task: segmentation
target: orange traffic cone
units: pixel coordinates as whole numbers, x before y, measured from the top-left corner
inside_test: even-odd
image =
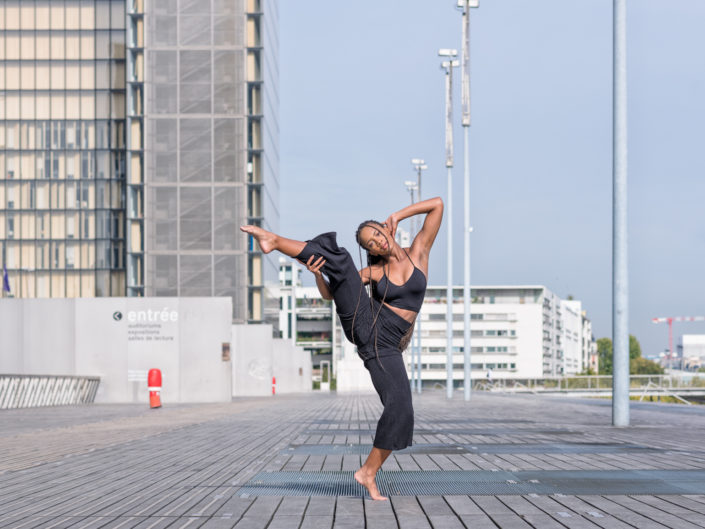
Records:
[[[162,380],[161,371],[158,369],[150,369],[148,376],[148,382],[149,396],[150,408],[157,408],[161,407],[160,392],[161,392]]]

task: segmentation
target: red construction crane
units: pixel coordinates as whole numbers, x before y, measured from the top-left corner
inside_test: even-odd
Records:
[[[672,326],[674,321],[679,322],[684,322],[705,321],[705,316],[695,316],[691,317],[670,317],[652,318],[652,323],[668,323],[669,337],[669,363],[672,359],[673,351],[673,339]]]

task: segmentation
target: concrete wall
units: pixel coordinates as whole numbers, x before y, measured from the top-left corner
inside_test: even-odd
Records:
[[[62,300],[36,299],[32,300],[12,299],[0,299],[0,372],[23,374],[50,374],[63,375],[75,373],[74,340],[75,315],[74,308],[74,300]]]
[[[272,338],[272,325],[232,325],[232,351],[233,359],[232,386],[233,396],[272,396],[272,377],[276,377],[276,394],[308,392],[312,391],[310,354],[301,347],[296,347],[292,340],[276,339]]]
[[[72,299],[0,299],[0,373],[35,374],[96,375],[102,377],[95,402],[148,402],[146,372],[153,367],[162,370],[162,402],[202,402],[229,401],[231,397],[231,362],[222,360],[222,345],[231,341],[232,298],[76,298]]]
[[[271,325],[232,325],[232,396],[271,396],[272,364],[272,356],[273,342]]]
[[[358,355],[355,346],[346,340],[343,343],[342,357],[336,362],[336,384],[337,392],[342,393],[374,393],[375,391],[368,371],[364,366],[363,362]],[[407,353],[405,353],[405,361],[407,358]]]
[[[276,394],[312,392],[312,363],[310,353],[302,347],[295,346],[294,340],[277,339],[273,339],[273,374],[276,378]]]

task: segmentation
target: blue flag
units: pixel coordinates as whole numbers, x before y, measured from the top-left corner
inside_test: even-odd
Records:
[[[10,293],[11,291],[10,287],[8,274],[5,265],[3,265],[3,292],[5,292]]]

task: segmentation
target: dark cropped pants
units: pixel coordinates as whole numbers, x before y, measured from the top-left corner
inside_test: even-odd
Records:
[[[320,235],[309,241],[297,259],[305,263],[313,255],[317,258],[322,255],[326,261],[322,271],[328,279],[341,323],[347,339],[357,346],[358,352],[370,374],[374,386],[385,408],[377,424],[374,446],[382,449],[399,450],[412,445],[413,427],[413,411],[410,387],[401,352],[397,346],[411,324],[378,301],[370,298],[364,288],[357,269],[352,258],[345,248],[338,247],[335,232]]]

